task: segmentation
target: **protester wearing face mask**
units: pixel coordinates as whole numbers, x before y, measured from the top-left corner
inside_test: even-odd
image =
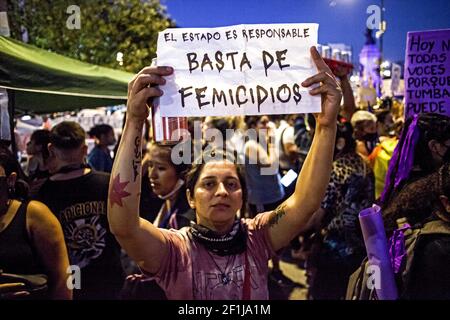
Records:
[[[115,145],[116,141],[113,128],[110,125],[104,124],[94,126],[88,133],[90,136],[95,138],[95,146],[92,151],[88,154],[87,159],[88,163],[92,168],[96,170],[110,173],[112,169],[113,159],[111,158],[110,151],[108,147]]]
[[[395,197],[401,190],[405,186],[433,172],[442,164],[450,161],[450,117],[442,114],[432,113],[417,114],[407,119],[402,133],[389,165],[389,169],[386,177],[386,181],[381,199],[382,204],[386,206],[391,202],[395,201]]]
[[[361,155],[365,159],[369,156],[379,142],[379,139],[377,131],[377,119],[375,115],[367,111],[361,110],[354,113],[351,119],[351,123],[354,131],[354,136],[356,140],[356,149],[357,153]]]
[[[195,213],[190,207],[187,201],[184,175],[187,170],[187,166],[183,164],[175,165],[171,159],[172,148],[169,146],[162,146],[155,143],[152,143],[147,154],[143,160],[147,167],[148,173],[148,177],[152,191],[163,203],[153,223],[155,227],[167,229],[179,229],[190,226],[191,221],[195,222]],[[126,300],[140,299],[153,300],[165,300],[167,299],[163,291],[154,280],[147,277],[140,272],[133,266],[133,272],[126,279],[124,287],[121,293],[121,299]],[[147,216],[144,212],[142,216]],[[129,264],[134,264],[130,260]]]
[[[395,136],[395,132],[394,128],[395,126],[391,112],[388,110],[384,110],[382,111],[377,113],[376,118],[377,116],[377,131],[379,139],[381,143],[390,138],[394,136]]]
[[[171,159],[171,148],[167,146],[160,146],[156,144],[152,144],[148,156],[148,176],[152,190],[160,199],[165,200],[153,224],[157,227],[169,229],[178,229],[190,225],[190,221],[195,221],[195,214],[190,208],[186,198],[186,191],[184,179],[184,174],[187,168],[185,164],[175,165]]]

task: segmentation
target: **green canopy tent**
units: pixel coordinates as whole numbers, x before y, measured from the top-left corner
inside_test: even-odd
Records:
[[[0,35],[0,88],[6,89],[8,94],[9,119],[13,149],[15,149],[13,126],[13,117],[16,112],[37,114],[70,111],[86,108],[92,108],[103,106],[119,105],[126,102],[127,90],[127,84],[134,74],[85,63],[50,52]],[[2,136],[5,128],[5,118],[3,115]]]
[[[123,104],[126,100],[127,90],[127,84],[133,74],[85,63],[25,44],[7,37],[0,37],[0,87],[6,88],[12,94],[14,109],[27,112],[38,113],[48,113],[62,111],[70,111],[82,108],[91,108],[102,106]]]

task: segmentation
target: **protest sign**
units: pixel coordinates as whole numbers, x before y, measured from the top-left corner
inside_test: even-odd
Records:
[[[308,89],[300,85],[305,79],[317,73],[316,68],[310,56],[310,47],[317,44],[318,24],[269,24],[265,25],[243,25],[215,28],[168,29],[159,33],[157,53],[158,65],[174,67],[174,75],[166,77],[167,83],[159,87],[164,93],[159,102],[162,116],[215,116],[301,113],[320,112],[320,96],[313,97],[308,93]]]
[[[450,116],[450,29],[443,30],[416,32],[408,32],[407,41],[405,71],[405,115],[408,116],[419,113],[434,112]]]
[[[358,103],[361,108],[369,108],[377,104],[377,93],[375,88],[371,86],[370,87],[362,86],[360,87],[359,87],[357,91],[358,99]]]

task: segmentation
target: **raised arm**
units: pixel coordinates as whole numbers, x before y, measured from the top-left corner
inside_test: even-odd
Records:
[[[311,55],[319,73],[301,83],[305,88],[317,83],[322,85],[311,90],[309,94],[316,95],[320,94],[322,99],[322,112],[316,116],[317,125],[313,141],[297,182],[294,194],[270,214],[269,230],[273,248],[277,250],[287,245],[307,224],[311,217],[319,208],[329,182],[332,164],[335,140],[337,116],[342,95],[341,90],[332,73],[314,46],[311,50]]]
[[[141,185],[141,140],[144,123],[149,113],[148,100],[162,95],[162,90],[152,86],[166,83],[163,77],[173,72],[171,68],[161,67],[147,67],[140,71],[129,84],[128,89],[127,117],[122,136],[112,170],[108,198],[108,218],[110,229],[129,256],[135,260],[141,268],[148,272],[153,273],[158,271],[160,264],[166,253],[166,244],[162,233],[148,221],[139,217],[139,209]]]
[[[356,105],[355,100],[351,86],[348,76],[347,69],[341,67],[336,71],[335,75],[339,77],[343,96],[343,107],[342,112],[345,117],[349,122],[356,109]]]

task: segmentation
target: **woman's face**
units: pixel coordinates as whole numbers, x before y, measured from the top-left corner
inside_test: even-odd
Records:
[[[26,150],[27,154],[31,155],[36,154],[40,152],[41,152],[42,148],[40,145],[37,145],[34,139],[30,139],[28,143],[27,142]]]
[[[338,139],[337,137],[335,148],[338,154],[340,152],[345,148],[346,142],[344,137],[339,137]]]
[[[99,135],[101,136],[99,140],[100,140],[100,144],[107,146],[113,145],[116,143],[114,131],[112,129],[105,134]]]
[[[170,193],[174,188],[178,180],[178,177],[175,168],[169,160],[165,151],[166,150],[162,150],[156,146],[154,146],[150,149],[149,166],[148,171],[151,186],[154,193],[160,196],[164,196]]]
[[[365,120],[363,129],[365,134],[373,134],[377,132],[376,122],[375,121]]]
[[[194,188],[194,193],[189,193],[189,204],[196,210],[197,214],[198,223],[210,227],[232,224],[238,211],[242,206],[243,201],[242,196],[242,190],[238,175],[234,164],[228,161],[224,161],[210,162],[205,164]]]

